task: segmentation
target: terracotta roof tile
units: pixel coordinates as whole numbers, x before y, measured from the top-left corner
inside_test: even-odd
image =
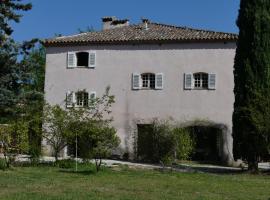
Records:
[[[44,40],[43,42],[45,46],[49,46],[75,44],[105,44],[140,43],[145,43],[176,42],[203,41],[235,41],[238,39],[238,35],[233,33],[216,32],[214,31],[202,30],[184,27],[179,27],[175,26],[156,23],[148,23],[148,29],[145,29],[145,26],[142,22],[141,24],[124,26],[116,28],[104,30],[97,32],[90,32],[69,36],[65,36],[48,39]]]

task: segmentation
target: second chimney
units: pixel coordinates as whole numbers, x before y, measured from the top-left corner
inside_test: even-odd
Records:
[[[114,16],[110,17],[104,17],[102,18],[103,26],[103,30],[111,29],[120,27],[127,26],[129,25],[129,21],[128,19],[124,19],[122,20],[118,19]]]

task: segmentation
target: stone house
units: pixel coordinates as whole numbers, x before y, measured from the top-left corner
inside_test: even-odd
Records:
[[[45,99],[51,104],[59,104],[68,109],[72,102],[79,106],[85,106],[88,99],[103,94],[107,85],[111,87],[110,93],[115,95],[116,101],[112,108],[114,120],[112,125],[117,129],[117,133],[121,140],[118,152],[120,156],[127,152],[134,156],[134,145],[137,139],[143,135],[140,131],[143,125],[151,123],[155,118],[162,119],[172,119],[176,122],[192,127],[196,134],[206,133],[200,140],[202,147],[204,142],[209,142],[210,151],[223,161],[229,164],[233,161],[232,148],[232,117],[234,98],[233,89],[234,85],[233,68],[237,36],[236,34],[194,29],[151,22],[144,18],[140,24],[129,24],[128,20],[120,20],[113,17],[102,17],[103,30],[95,32],[89,32],[68,36],[63,36],[45,40],[46,54]],[[214,134],[208,134],[209,130],[208,126]],[[84,92],[77,92],[84,89]]]

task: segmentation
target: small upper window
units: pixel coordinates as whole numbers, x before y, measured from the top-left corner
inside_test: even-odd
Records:
[[[206,73],[195,73],[194,75],[193,73],[194,85],[194,89],[208,89],[208,74]]]
[[[143,89],[155,89],[155,74],[151,73],[143,73],[145,74],[141,74],[142,86]]]
[[[79,66],[88,67],[89,57],[89,53],[87,52],[78,52],[77,54],[76,52],[77,62],[77,66]]]
[[[95,68],[96,66],[96,53],[95,51],[91,51],[87,52],[84,51],[80,52],[68,52],[67,57],[67,67],[69,68],[84,67]]]
[[[77,91],[75,95],[76,99],[76,106],[79,107],[87,107],[88,105],[88,99],[89,101],[88,93],[84,91],[79,91],[78,93]]]

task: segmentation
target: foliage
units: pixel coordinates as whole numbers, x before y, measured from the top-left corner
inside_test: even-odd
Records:
[[[48,145],[53,149],[53,153],[56,161],[57,161],[60,153],[67,145],[67,138],[71,137],[72,136],[72,132],[70,130],[69,125],[71,121],[71,118],[68,112],[60,107],[61,106],[57,105],[52,106],[48,104],[47,103],[44,107],[43,116],[43,136],[45,139]]]
[[[8,22],[13,21],[17,23],[19,22],[22,15],[16,13],[16,12],[21,11],[26,11],[31,9],[32,7],[33,6],[29,3],[26,4],[20,3],[20,0],[3,0],[5,1],[1,1],[0,8],[0,46],[2,45],[2,41],[6,40],[7,37],[11,35],[13,31],[11,26],[8,23]]]
[[[28,139],[27,124],[22,121],[21,121],[16,122],[16,123],[8,125],[1,125],[0,128],[0,143],[4,156],[7,167],[9,168],[10,166],[14,161],[16,156],[21,153],[27,153],[29,148]]]
[[[195,146],[195,142],[190,133],[187,129],[179,127],[175,127],[173,130],[174,136],[175,136],[176,148],[176,158],[180,160],[188,160],[194,151]]]
[[[0,159],[0,170],[6,170],[7,169],[7,165],[5,159],[1,158]]]
[[[95,159],[97,172],[100,168],[102,158],[107,157],[110,153],[112,149],[119,145],[119,141],[115,129],[110,126],[112,119],[110,116],[111,111],[110,109],[113,102],[114,104],[114,96],[109,94],[110,87],[107,87],[105,93],[100,97],[89,100],[89,106],[80,108],[74,106],[71,108],[66,110],[57,105],[52,106],[47,104],[44,108],[44,115],[43,136],[46,140],[53,150],[55,159],[57,160],[61,151],[69,144],[74,144],[74,141],[78,139],[80,155],[83,159]]]
[[[237,24],[240,30],[238,44],[236,53],[234,69],[235,85],[234,91],[235,95],[235,100],[233,118],[234,154],[235,158],[241,158],[248,161],[249,169],[256,171],[258,170],[258,164],[267,152],[267,146],[269,146],[269,131],[260,131],[263,130],[267,130],[268,126],[263,117],[264,114],[268,115],[268,108],[262,109],[263,106],[269,106],[267,102],[268,101],[270,85],[270,30],[269,20],[270,14],[270,2],[262,0],[252,1],[254,0],[241,0],[240,9]]]
[[[55,166],[59,167],[60,168],[67,169],[74,168],[75,164],[76,166],[76,161],[71,159],[62,159],[64,160],[59,160],[55,162]]]
[[[31,4],[23,4],[18,1],[14,0],[8,0],[6,1],[1,1],[0,8],[0,73],[0,123],[8,123],[15,118],[19,116],[17,109],[18,106],[22,104],[20,103],[21,93],[21,84],[23,81],[26,74],[25,74],[23,70],[23,66],[18,57],[27,54],[37,40],[35,39],[21,44],[17,43],[12,39],[11,34],[13,31],[9,23],[13,21],[15,22],[19,22],[21,15],[16,12],[25,11],[31,9]]]
[[[100,123],[94,122],[93,123],[91,119],[89,121],[87,120],[81,123],[81,131],[79,135],[79,142],[78,147],[79,145],[80,156],[84,159],[90,159],[95,158],[96,170],[99,171],[101,164],[103,158],[106,158],[111,155],[111,151],[118,146],[120,142],[119,139],[116,134],[116,130],[112,127],[105,123],[99,122]]]
[[[140,147],[139,152],[138,151],[141,160],[151,162],[157,163],[161,163],[165,165],[171,164],[175,159],[188,159],[191,154],[193,153],[194,149],[194,141],[188,130],[181,127],[170,124],[169,121],[158,120],[154,120],[151,125],[146,125],[142,133],[138,142]]]
[[[112,118],[110,115],[111,113],[111,106],[114,102],[114,96],[109,94],[110,87],[107,87],[104,94],[100,97],[95,98],[90,100],[88,107],[78,108],[73,107],[73,108],[69,110],[70,116],[72,117],[72,121],[69,128],[72,132],[73,136],[78,137],[78,143],[80,155],[83,159],[90,159],[94,158],[96,163],[96,170],[99,171],[101,165],[102,159],[108,157],[113,149],[119,145],[119,139],[116,135],[116,130],[112,127],[110,125]]]
[[[174,158],[175,142],[173,133],[172,128],[169,124],[168,122],[155,120],[153,123],[153,148],[153,152],[152,161],[155,162],[160,162],[164,164],[167,164],[171,163]]]

